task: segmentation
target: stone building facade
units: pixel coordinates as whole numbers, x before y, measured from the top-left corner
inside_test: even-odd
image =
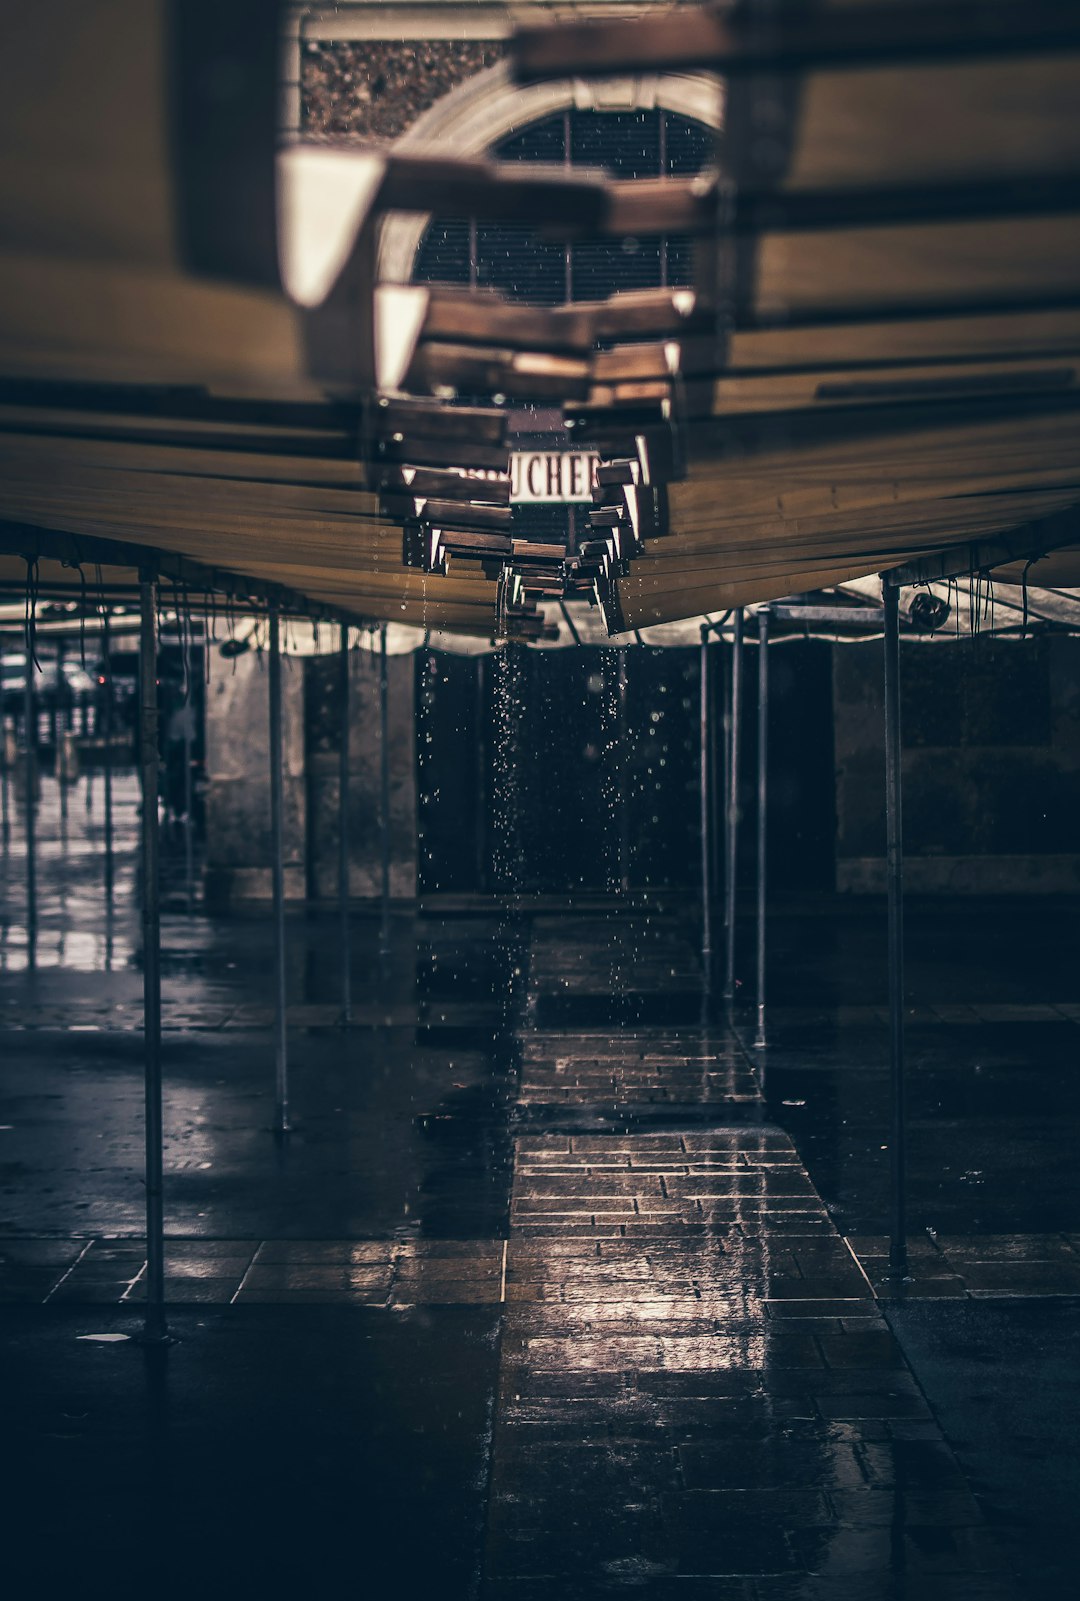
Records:
[[[904,649],[906,870],[911,888],[932,893],[1077,891],[1080,887],[1074,820],[1080,809],[1080,640],[1047,638],[1024,642],[984,640]],[[420,0],[415,4],[341,0],[337,5],[298,5],[289,14],[282,103],[282,137],[341,143],[400,142],[466,156],[484,153],[560,114],[611,113],[614,119],[665,112],[706,130],[722,123],[721,89],[705,74],[665,74],[593,85],[571,80],[519,89],[511,83],[503,58],[512,12],[486,1]],[[812,646],[796,670],[793,645],[777,654],[775,689],[777,844],[772,856],[797,880],[801,857],[817,859],[816,885],[853,893],[879,890],[883,881],[882,694],[879,646]],[[265,669],[256,652],[217,666],[208,693],[208,889],[219,897],[269,894]],[[336,889],[338,678],[329,655],[290,660],[285,674],[287,891],[291,896],[329,896]],[[412,654],[389,658],[391,886],[395,898],[412,898],[433,852],[422,840],[424,805],[418,791],[418,665]],[[370,652],[355,652],[351,665],[351,890],[359,898],[379,892],[380,735],[376,665]],[[398,215],[381,230],[380,271],[387,280],[406,281],[415,269],[428,218]],[[620,0],[561,1],[518,9],[513,15],[629,13],[650,8]],[[682,725],[672,734],[668,765],[683,777],[664,802],[668,824],[694,780]],[[691,705],[693,669],[672,652],[668,705]],[[584,736],[566,809],[578,805],[595,741]],[[665,867],[694,882],[692,821],[686,825],[683,864]],[[460,766],[477,760],[461,735]],[[451,748],[458,737],[452,715],[444,719]],[[656,670],[642,665],[641,677],[655,688]],[[583,668],[586,687],[598,675]]]

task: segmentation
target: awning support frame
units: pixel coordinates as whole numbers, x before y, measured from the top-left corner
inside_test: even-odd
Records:
[[[769,608],[765,605],[757,613],[758,628],[757,809],[756,957],[756,1021],[755,1048],[764,1049],[767,1043],[765,1018],[766,1010],[766,931],[767,859],[767,837],[769,689]]]
[[[380,631],[379,675],[380,751],[380,835],[381,857],[381,914],[379,948],[380,957],[384,959],[389,956],[391,945],[390,932],[390,804],[388,674],[387,625],[383,622]]]
[[[275,935],[275,1083],[276,1091],[275,1134],[282,1137],[291,1131],[288,1083],[286,949],[283,824],[283,762],[280,615],[275,605],[269,612],[269,746],[273,916]]]
[[[350,699],[349,628],[344,621],[340,626],[339,729],[339,805],[338,896],[342,1022],[348,1024],[352,1019],[351,972],[351,925],[349,903],[350,840],[349,835],[349,765]]]
[[[160,894],[159,844],[158,653],[157,622],[158,587],[156,570],[148,566],[140,568],[139,760],[142,792],[141,823],[141,902],[143,949],[146,1246],[146,1302],[143,1337],[147,1344],[160,1345],[169,1339],[165,1313],[164,1248]]]
[[[726,833],[725,904],[726,959],[723,998],[729,1016],[734,1011],[736,983],[735,974],[740,763],[742,686],[744,651],[744,614],[742,608],[735,608],[733,615],[733,630],[730,689],[730,715]]]
[[[890,1140],[890,1275],[900,1281],[907,1273],[906,1164],[906,1124],[904,1048],[903,892],[901,739],[899,671],[899,588],[883,583],[885,619],[884,648],[886,851],[891,1125]]]
[[[34,678],[36,670],[31,642],[28,637],[25,651],[24,724],[25,765],[24,778],[26,873],[26,924],[28,965],[32,968],[36,965],[37,924],[38,920],[36,854],[37,729],[37,705]]]
[[[711,781],[712,712],[710,690],[709,625],[702,625],[700,632],[700,652],[699,738],[700,754],[699,782],[701,862],[702,942],[703,998],[706,1012],[709,1006],[713,984],[713,915],[712,894],[714,838]]]

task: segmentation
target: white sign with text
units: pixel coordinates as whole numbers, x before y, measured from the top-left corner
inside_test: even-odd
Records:
[[[511,456],[511,502],[522,504],[586,502],[590,500],[600,456],[596,452],[581,451],[564,453],[546,452],[514,452]]]

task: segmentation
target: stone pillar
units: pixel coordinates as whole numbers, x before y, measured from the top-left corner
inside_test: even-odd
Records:
[[[206,697],[206,896],[210,904],[236,899],[269,899],[271,895],[268,676],[268,661],[253,650],[231,662],[222,660],[215,650]],[[284,796],[285,894],[292,900],[306,896],[306,813],[304,731],[304,661],[282,654]]]
[[[358,898],[376,898],[381,894],[379,665],[377,655],[364,650],[350,652],[350,780],[349,784],[350,894]],[[306,669],[307,781],[309,890],[316,898],[333,898],[337,892],[338,765],[339,727],[337,656],[307,658]],[[388,658],[391,895],[395,900],[415,898],[418,872],[415,694],[415,657],[411,653]]]

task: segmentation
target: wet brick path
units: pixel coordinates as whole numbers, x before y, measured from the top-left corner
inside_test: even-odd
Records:
[[[733,1040],[641,1029],[627,1035],[528,1033],[522,1039],[521,1099],[528,1112],[551,1100],[566,1128],[515,1139],[506,1289],[485,1563],[486,1601],[635,1593],[665,1598],[766,1598],[1007,1597],[1001,1555],[883,1317],[866,1274],[833,1225],[787,1134],[765,1122],[755,1076]],[[539,932],[530,956],[530,1011],[545,1014],[544,984],[561,975]],[[639,1114],[668,1100],[698,1107],[684,1130],[642,1128]],[[575,1117],[609,1103],[625,1117],[607,1132],[575,1132]]]
[[[1005,1597],[1013,1592],[1000,1576],[1001,1558],[855,1261],[831,1225],[789,1141],[779,1131],[718,1128],[710,1133],[573,1137],[529,1136],[517,1141],[486,1567],[489,1601],[639,1590],[660,1597]]]
[[[658,1107],[694,1108],[721,1105],[756,1107],[760,1098],[757,1079],[743,1052],[726,1036],[698,1030],[638,1031],[625,1027],[613,1035],[611,1030],[573,1033],[529,1032],[521,1042],[520,1105],[536,1111],[564,1107],[624,1113]]]

